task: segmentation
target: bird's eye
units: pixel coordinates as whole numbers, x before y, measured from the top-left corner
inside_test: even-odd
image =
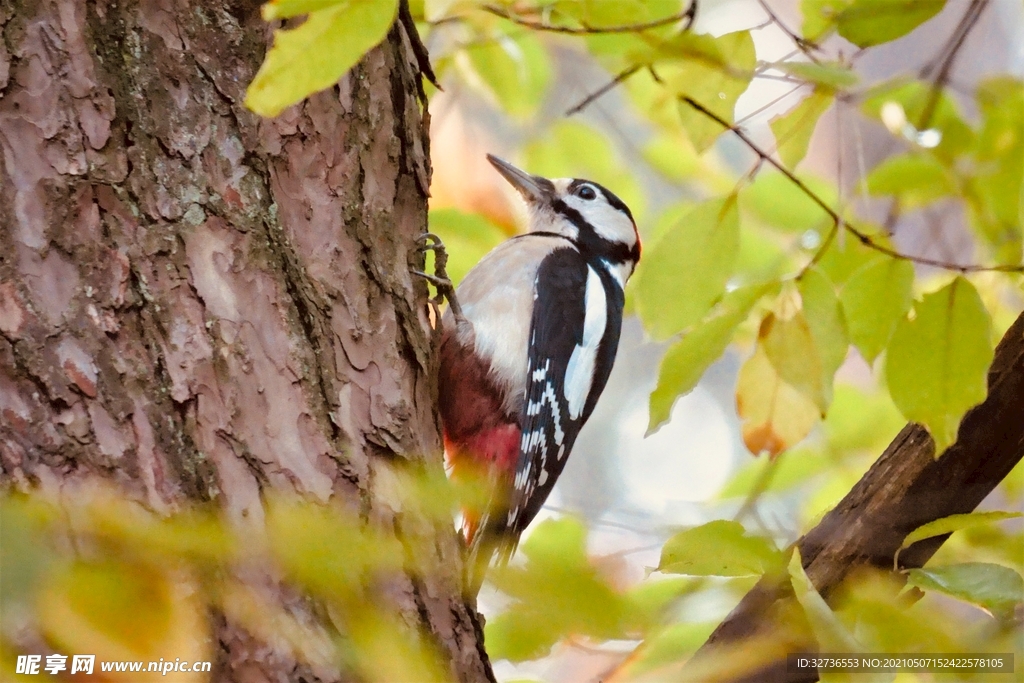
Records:
[[[597,198],[597,194],[594,188],[590,185],[582,185],[576,190],[575,194],[582,199],[587,200],[592,200]]]

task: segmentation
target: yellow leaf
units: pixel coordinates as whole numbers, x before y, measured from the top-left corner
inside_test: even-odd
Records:
[[[814,401],[782,379],[762,346],[758,345],[753,355],[744,364],[740,371],[737,384],[737,409],[742,421],[742,436],[747,447],[754,455],[765,451],[774,456],[789,448],[807,436],[820,418],[820,410]]]
[[[113,660],[183,662],[207,661],[211,659],[206,624],[206,613],[199,603],[196,584],[186,576],[163,571],[151,566],[108,561],[100,563],[79,561],[63,566],[51,576],[40,592],[37,613],[42,631],[57,647],[58,652],[95,654],[97,662]],[[120,679],[136,683],[171,680],[161,672],[143,672]],[[178,671],[173,679],[185,683],[208,680],[208,673],[183,673]]]
[[[759,332],[759,342],[780,380],[784,382],[811,400],[823,413],[827,406],[823,378],[823,365],[809,325],[802,311],[798,311],[785,318],[770,312],[762,322]]]

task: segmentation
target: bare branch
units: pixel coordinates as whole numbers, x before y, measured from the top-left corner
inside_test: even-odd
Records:
[[[929,125],[936,110],[941,93],[949,79],[953,63],[967,36],[974,27],[984,10],[989,5],[989,0],[972,0],[971,4],[966,11],[943,50],[941,64],[932,85],[930,94],[917,125],[918,130],[926,129]],[[935,67],[935,61],[922,71],[921,76],[926,77]]]
[[[585,98],[565,112],[565,116],[570,116],[580,112],[596,100],[633,75],[642,68],[642,65],[634,65],[622,71],[607,83],[585,97]]]
[[[775,24],[781,31],[787,35],[804,55],[814,63],[819,63],[818,58],[811,52],[814,50],[820,50],[819,46],[793,31],[787,25],[783,23],[769,6],[766,0],[758,0],[759,4],[769,17],[771,22]]]
[[[485,5],[480,9],[520,25],[534,30],[574,35],[587,35],[633,33],[655,28],[666,26],[683,21],[687,22],[682,30],[687,30],[692,26],[695,19],[698,7],[698,0],[692,0],[686,10],[664,18],[636,24],[604,27],[579,27],[557,26],[531,20],[511,13],[503,8],[492,5]]]
[[[683,96],[681,100],[735,134],[742,142],[762,160],[775,168],[795,185],[833,220],[833,227],[807,266],[801,271],[801,275],[821,259],[841,227],[852,235],[865,246],[893,258],[961,273],[994,271],[1019,273],[1024,272],[1024,266],[1008,264],[987,265],[971,264],[956,264],[926,257],[904,254],[883,244],[876,242],[869,234],[843,219],[841,215],[800,179],[751,140],[743,130],[733,125],[688,96]]]

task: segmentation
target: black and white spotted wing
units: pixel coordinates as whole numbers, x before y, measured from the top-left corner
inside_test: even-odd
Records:
[[[517,538],[539,511],[564,466],[581,427],[590,415],[606,383],[614,361],[620,334],[624,293],[602,263],[589,264],[576,248],[568,247],[554,251],[545,258],[538,270],[530,337],[526,399],[521,418],[521,443],[506,528]]]

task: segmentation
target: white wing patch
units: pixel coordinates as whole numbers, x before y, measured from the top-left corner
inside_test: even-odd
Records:
[[[580,418],[592,385],[598,348],[607,324],[607,301],[604,287],[598,274],[589,264],[585,295],[585,317],[582,342],[575,347],[567,364],[564,385],[564,396],[567,402],[570,416],[574,420]]]
[[[626,283],[633,271],[633,263],[612,263],[607,260],[602,259],[601,263],[607,272],[609,272],[623,290],[624,290]]]

